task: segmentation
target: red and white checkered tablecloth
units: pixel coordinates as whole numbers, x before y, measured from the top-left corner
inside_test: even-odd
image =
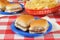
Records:
[[[13,21],[18,17],[16,16],[7,16],[9,17],[6,16],[4,17],[0,17],[0,40],[60,40],[60,30],[59,30],[55,32],[51,32],[47,34],[44,36],[37,37],[33,38],[24,37],[20,35],[14,33],[11,29],[11,25]],[[60,24],[60,12],[59,12],[55,14],[50,14],[48,15],[51,19],[56,20],[57,23]],[[14,2],[18,2],[19,1],[15,0]]]
[[[44,36],[43,36],[32,38],[23,37],[23,36],[16,34],[11,30],[11,25],[13,21],[18,17],[16,16],[9,16],[7,17],[0,17],[0,40],[60,40],[60,30],[55,32],[51,32],[47,34]],[[51,19],[55,19],[58,24],[60,24],[60,16],[57,12],[56,15],[52,14],[49,14],[49,16]]]

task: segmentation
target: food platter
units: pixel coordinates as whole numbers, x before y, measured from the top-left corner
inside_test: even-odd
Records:
[[[52,25],[49,21],[48,24],[49,22],[49,27],[47,31],[45,32],[47,33],[41,34],[31,34],[28,32],[23,31],[15,27],[17,26],[14,25],[14,21],[11,25],[11,28],[13,32],[19,35],[21,35],[27,37],[32,37],[43,36],[46,34],[48,34],[52,29]]]

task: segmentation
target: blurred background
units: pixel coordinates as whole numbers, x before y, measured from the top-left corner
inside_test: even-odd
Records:
[[[24,5],[24,2],[22,2],[27,0],[7,0],[10,2],[20,3]],[[58,10],[59,11],[54,14],[56,15],[60,15],[60,7],[59,6]],[[57,0],[58,4],[60,5],[60,0]],[[58,13],[59,14],[57,14],[57,13]]]

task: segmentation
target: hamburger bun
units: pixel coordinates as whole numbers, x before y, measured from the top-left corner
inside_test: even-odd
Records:
[[[0,11],[5,11],[6,7],[7,4],[11,4],[6,0],[0,0]]]
[[[24,31],[27,31],[32,20],[33,22],[34,18],[34,17],[30,15],[22,15],[18,17],[15,22],[15,26],[20,29]]]
[[[38,19],[40,20],[35,20],[30,23],[29,32],[32,33],[45,33],[47,30],[49,26],[48,21],[44,19]]]
[[[11,3],[7,0],[0,0],[2,2],[6,5],[10,4]]]
[[[0,11],[4,11],[5,9],[5,5],[1,0],[0,2]]]

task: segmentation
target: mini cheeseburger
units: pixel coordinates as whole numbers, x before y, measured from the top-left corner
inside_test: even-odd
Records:
[[[29,32],[32,33],[45,33],[47,30],[49,26],[48,21],[47,21],[44,19],[38,19],[40,20],[35,20],[30,23]]]
[[[22,15],[16,19],[15,24],[16,27],[24,31],[27,31],[29,28],[29,26],[32,20],[33,22],[34,18],[34,17],[30,15]]]
[[[5,12],[16,12],[22,10],[21,6],[19,5],[21,4],[15,3],[11,4],[6,5],[6,9]]]

